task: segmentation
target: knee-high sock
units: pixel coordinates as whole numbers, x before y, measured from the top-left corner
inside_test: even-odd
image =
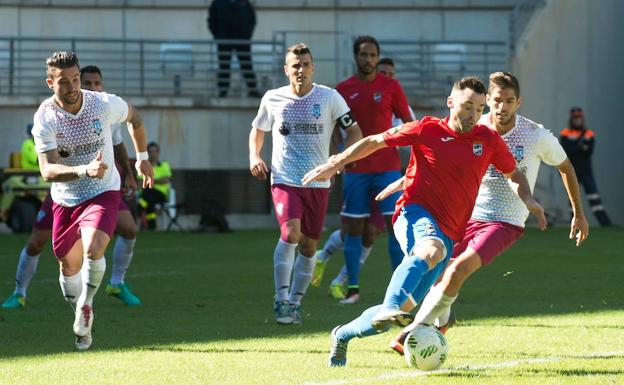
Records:
[[[382,305],[376,305],[365,310],[360,316],[349,323],[340,327],[338,330],[336,335],[339,340],[348,341],[351,339],[356,337],[361,338],[382,333],[387,330],[379,331],[372,327],[372,320],[377,313],[382,309]]]
[[[85,265],[81,271],[83,275],[83,284],[82,291],[78,303],[82,306],[83,304],[92,305],[93,299],[102,281],[106,268],[106,261],[104,256],[101,259],[95,260],[86,259],[84,263]]]
[[[289,297],[289,303],[299,305],[311,281],[316,261],[314,256],[310,258],[306,257],[301,254],[298,254],[294,266],[292,285]]]
[[[359,287],[359,272],[360,264],[359,262],[362,251],[362,236],[352,236],[345,233],[345,242],[344,251],[345,263],[348,275],[348,283],[349,287]]]
[[[275,298],[276,301],[287,301],[290,285],[292,271],[295,258],[295,251],[298,244],[290,244],[285,242],[280,239],[276,246],[274,254],[274,277],[276,297]]]
[[[59,275],[59,281],[62,293],[66,301],[72,304],[76,304],[82,292],[82,273],[80,272],[72,276],[64,276],[61,271]]]
[[[113,251],[113,259],[112,274],[110,282],[113,285],[118,285],[124,282],[125,275],[133,257],[133,251],[136,239],[126,239],[120,236],[118,236],[115,243]]]
[[[344,242],[341,236],[341,230],[339,229],[332,233],[325,244],[323,248],[317,255],[317,259],[323,262],[327,262],[333,255],[336,251],[341,250],[344,246]]]
[[[332,284],[338,284],[342,285],[347,282],[348,278],[348,274],[347,272],[346,265],[343,265],[338,275],[332,280]],[[365,263],[373,248],[374,247],[366,247],[362,246],[362,253],[360,259],[360,267]]]
[[[452,297],[445,295],[442,288],[437,287],[433,287],[423,300],[419,310],[416,315],[413,323],[406,328],[405,331],[411,331],[419,324],[433,325],[436,320],[442,315],[450,311],[450,307],[457,297]]]
[[[389,232],[388,237],[388,250],[391,260],[391,264],[393,271],[400,265],[403,259],[404,255],[399,243],[395,236],[393,232]]]
[[[398,309],[407,299],[416,288],[424,275],[429,269],[428,264],[424,260],[417,256],[411,256],[408,258],[404,258],[403,262],[395,269],[385,295],[383,305],[385,308]]]
[[[39,258],[39,255],[31,256],[26,252],[26,247],[21,251],[16,274],[16,284],[15,293],[26,297],[26,292],[30,282],[36,271]]]

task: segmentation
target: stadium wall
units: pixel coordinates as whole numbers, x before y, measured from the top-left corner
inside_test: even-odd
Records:
[[[624,187],[624,170],[620,156],[624,147],[624,133],[621,116],[621,94],[624,87],[624,45],[622,41],[624,26],[620,20],[624,13],[624,2],[620,0],[549,0],[544,8],[535,16],[518,45],[516,54],[512,61],[512,67],[519,78],[523,88],[524,105],[521,112],[535,121],[541,122],[556,135],[567,124],[569,111],[572,106],[580,106],[584,109],[587,126],[596,132],[597,137],[593,160],[594,172],[604,205],[615,223],[624,224],[624,202],[621,198]],[[546,185],[551,184],[559,191],[556,197],[542,197],[567,216],[567,203],[556,171],[542,169],[539,183]],[[596,224],[585,199],[584,206],[591,221]]]

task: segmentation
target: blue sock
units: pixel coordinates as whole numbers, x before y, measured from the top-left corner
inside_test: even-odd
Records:
[[[348,277],[348,285],[357,287],[359,283],[360,257],[362,253],[362,236],[352,236],[345,233],[344,246],[344,254]]]
[[[429,270],[428,264],[424,260],[417,256],[411,256],[404,259],[394,272],[387,289],[383,304],[384,308],[398,309],[406,301],[408,297],[418,286],[422,278]]]
[[[388,251],[390,255],[392,268],[393,272],[400,265],[403,259],[404,255],[399,243],[395,237],[393,232],[388,232]]]
[[[387,330],[379,331],[372,327],[372,319],[381,309],[383,305],[376,305],[365,310],[359,317],[347,324],[340,327],[336,334],[337,338],[344,341],[348,341],[356,337],[360,338],[378,334]]]

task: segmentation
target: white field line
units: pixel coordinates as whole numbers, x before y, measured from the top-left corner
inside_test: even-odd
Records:
[[[184,274],[183,272],[173,271],[154,271],[156,272],[134,273],[130,273],[126,274],[126,277],[131,278],[143,278],[148,277],[169,276],[180,275]],[[58,282],[58,277],[54,278],[43,278],[41,279],[33,278],[33,283],[41,283]],[[5,285],[15,284],[15,280],[4,281]]]
[[[409,378],[424,377],[437,374],[451,373],[458,371],[473,371],[493,369],[500,369],[529,364],[537,364],[558,362],[569,359],[576,359],[583,358],[587,359],[594,358],[606,358],[624,356],[624,351],[614,351],[612,352],[599,352],[587,354],[542,358],[535,358],[514,360],[491,364],[479,365],[469,365],[450,368],[445,368],[434,371],[412,371],[392,372],[370,377],[335,380],[324,382],[305,382],[300,385],[340,385],[364,383],[369,383],[373,381],[378,381],[393,380],[403,378]],[[340,371],[340,368],[335,369]]]

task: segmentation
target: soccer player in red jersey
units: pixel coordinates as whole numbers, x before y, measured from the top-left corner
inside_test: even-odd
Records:
[[[411,299],[416,302],[420,301],[445,267],[453,248],[453,244],[461,239],[473,209],[481,181],[490,164],[518,185],[518,194],[531,212],[538,218],[540,228],[544,229],[546,225],[543,208],[533,199],[527,179],[516,167],[516,161],[499,134],[485,126],[477,124],[485,107],[485,86],[477,77],[467,77],[456,82],[447,101],[451,113],[448,119],[429,117],[393,128],[384,133],[364,138],[340,154],[333,157],[324,165],[317,167],[305,176],[304,183],[327,179],[347,164],[357,160],[381,148],[408,145],[412,146],[410,162],[405,177],[403,192],[394,217],[394,230],[405,256],[402,262],[395,270],[387,289],[383,304],[369,308],[359,317],[344,326],[338,326],[331,332],[332,344],[329,362],[330,366],[345,366],[348,342],[355,337],[364,337],[384,332],[392,325],[407,326],[413,319],[413,315],[400,309],[400,305]]]
[[[343,207],[341,215],[347,218],[346,233],[344,240],[344,252],[348,278],[348,286],[347,297],[340,303],[347,304],[356,302],[359,298],[359,281],[360,259],[362,252],[362,236],[364,228],[364,219],[371,216],[371,199],[388,185],[401,177],[400,172],[401,165],[398,150],[389,146],[377,150],[360,159],[345,170],[343,192]],[[382,133],[392,126],[393,114],[405,122],[410,122],[412,118],[405,94],[397,81],[377,72],[376,68],[379,61],[380,48],[376,39],[370,36],[359,36],[354,43],[353,52],[357,67],[357,74],[338,84],[336,88],[346,101],[355,119],[360,123],[363,137]],[[399,265],[403,257],[401,249],[392,231],[391,220],[395,204],[400,194],[396,193],[385,200],[377,203],[386,220],[389,238],[388,247],[393,269]]]

